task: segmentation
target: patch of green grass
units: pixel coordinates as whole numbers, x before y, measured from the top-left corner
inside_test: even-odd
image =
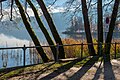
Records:
[[[90,60],[90,58],[87,58],[83,60],[78,62],[73,66],[78,67],[79,67],[83,66],[86,62]]]
[[[3,73],[4,74],[1,73],[2,76],[0,76],[0,80],[5,80],[11,77],[22,75],[25,75],[22,73],[28,73],[40,71],[40,70],[46,72],[54,72],[52,71],[57,70],[57,68],[67,64],[70,62],[66,62],[64,63],[55,63],[45,64],[33,65],[35,66],[26,67],[14,70],[9,72],[5,74]]]
[[[25,72],[29,72],[39,70],[43,68],[44,67],[46,66],[42,64],[41,64],[39,65],[38,65],[27,67],[22,68],[14,70],[11,71],[7,73],[5,72],[1,73],[2,76],[0,76],[0,80],[5,80],[11,77],[19,75]],[[6,70],[7,72],[7,69]],[[2,71],[2,70],[1,69],[1,71]],[[4,75],[4,73],[5,73],[5,74]]]
[[[0,77],[0,80],[6,80],[6,79],[15,75],[17,75],[23,71],[23,69],[20,69],[12,71],[8,73],[7,73]]]
[[[99,57],[98,62],[103,60],[103,57]]]
[[[73,66],[78,67],[79,67],[83,66],[86,62],[90,60],[92,58],[87,58],[85,59],[81,60],[83,61],[78,62]],[[95,62],[100,62],[103,58],[104,57],[99,57],[98,61]]]

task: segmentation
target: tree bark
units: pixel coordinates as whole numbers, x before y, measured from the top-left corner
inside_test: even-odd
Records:
[[[89,54],[93,56],[96,55],[95,52],[93,45],[93,43],[90,29],[90,25],[88,15],[88,11],[86,3],[86,0],[81,0],[82,6],[82,10],[84,22],[85,31],[87,40],[87,43],[91,43],[89,46],[88,44]]]
[[[49,59],[48,58],[40,44],[40,43],[37,37],[31,27],[30,23],[28,21],[24,12],[24,10],[20,2],[18,1],[20,0],[15,0],[15,2],[18,8],[20,13],[25,26],[27,30],[33,41],[36,47],[37,46],[41,46],[36,48],[39,54],[41,55],[43,62],[48,62]]]
[[[105,52],[106,54],[110,54],[111,43],[112,39],[113,31],[115,27],[115,23],[117,16],[118,9],[120,2],[120,0],[115,0],[115,1],[112,13],[111,18],[110,24],[109,27],[109,31],[107,35],[107,37],[105,43],[106,43],[105,48]]]
[[[98,0],[97,5],[98,18],[97,25],[98,29],[97,27],[98,31],[98,54],[100,54],[100,56],[102,52],[102,48],[103,38],[103,17],[102,4],[102,0]]]
[[[44,26],[41,20],[37,11],[35,7],[30,0],[27,0],[28,4],[29,4],[33,11],[38,24],[46,39],[49,45],[55,45],[48,32],[47,31],[47,30]],[[54,56],[55,62],[56,60],[56,50],[55,46],[52,46],[50,47]]]
[[[56,43],[56,44],[63,45],[62,41],[57,31],[55,26],[49,13],[47,10],[47,9],[43,1],[44,0],[37,0],[37,1],[40,6],[44,16],[45,17],[47,22],[49,26],[53,36]],[[60,46],[59,49],[59,57],[60,59],[64,59],[65,57],[64,49],[63,46]]]

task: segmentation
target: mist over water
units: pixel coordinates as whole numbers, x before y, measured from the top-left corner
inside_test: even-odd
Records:
[[[22,46],[25,44],[27,47],[29,45],[29,41],[27,40],[19,39],[12,36],[8,36],[4,34],[0,34],[0,46],[3,47],[9,47]]]

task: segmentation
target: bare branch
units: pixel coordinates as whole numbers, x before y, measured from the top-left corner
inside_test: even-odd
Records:
[[[90,0],[89,4],[88,5],[88,10],[91,5],[92,0]]]
[[[52,7],[56,2],[58,0],[56,0],[51,4],[50,5],[48,8],[48,9]]]
[[[95,3],[90,6],[93,6],[97,4],[97,3],[96,1]]]
[[[114,0],[111,0],[111,1],[103,5],[103,9],[104,8],[106,7],[105,12],[107,10],[109,6]]]

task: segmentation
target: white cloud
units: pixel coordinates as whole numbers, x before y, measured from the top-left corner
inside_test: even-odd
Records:
[[[81,2],[81,0],[77,0],[77,2]]]
[[[61,12],[65,12],[65,8],[61,7],[53,8],[55,7],[50,7],[50,12],[53,13]]]
[[[64,12],[65,11],[65,8],[64,7],[50,7],[49,10],[48,10],[50,13]],[[10,8],[7,9],[4,9],[3,14],[4,16],[2,17],[2,21],[6,21],[6,20],[9,20],[11,16],[10,16]],[[15,19],[21,17],[20,13],[19,12],[18,8],[13,9],[13,13],[12,14],[13,14],[13,17],[11,18]],[[33,10],[31,8],[27,8],[27,12],[29,14],[29,16],[34,16]],[[38,13],[39,15],[42,15],[42,12],[40,8],[36,10],[38,10]],[[16,10],[15,10],[16,9]]]

